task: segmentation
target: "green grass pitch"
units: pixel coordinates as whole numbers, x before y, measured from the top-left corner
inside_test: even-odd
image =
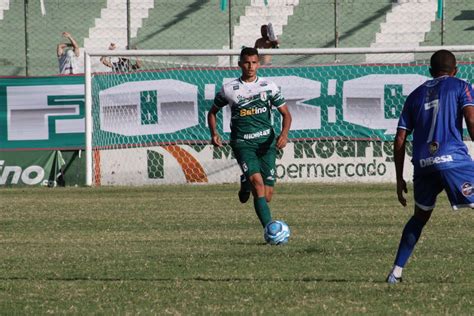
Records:
[[[389,287],[384,281],[393,261],[403,226],[412,213],[413,202],[411,190],[408,195],[410,206],[404,209],[397,202],[393,184],[368,185],[278,184],[271,206],[274,218],[286,220],[293,232],[288,246],[271,246],[264,244],[261,229],[251,203],[240,204],[237,199],[237,185],[78,188],[4,188],[0,190],[0,311],[2,315],[19,314],[146,314],[199,315],[220,314],[245,315],[262,314],[279,315],[360,314],[463,315],[474,314],[474,215],[471,210],[451,211],[444,193],[404,272],[404,283]]]

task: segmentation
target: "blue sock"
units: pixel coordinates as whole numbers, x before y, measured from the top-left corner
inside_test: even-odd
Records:
[[[398,250],[396,256],[394,264],[398,266],[403,268],[411,255],[416,244],[420,236],[422,231],[425,224],[421,221],[412,216],[405,226],[403,231]]]

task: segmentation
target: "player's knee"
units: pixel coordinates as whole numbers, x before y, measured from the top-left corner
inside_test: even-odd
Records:
[[[423,223],[423,225],[427,223],[429,220],[431,216],[432,212],[432,210],[427,210],[429,211],[423,210],[417,206],[415,206],[415,212],[414,217],[419,221]]]
[[[256,181],[252,181],[252,186],[257,190],[264,190],[264,185],[262,181],[258,181],[258,180]]]
[[[251,176],[250,179],[251,182],[253,187],[258,188],[262,188],[264,187],[264,183],[262,178],[260,177],[262,176]]]

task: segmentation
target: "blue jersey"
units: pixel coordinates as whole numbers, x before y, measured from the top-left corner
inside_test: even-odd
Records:
[[[413,133],[413,149],[412,162],[414,166],[414,174],[424,174],[459,166],[468,161],[472,161],[462,137],[463,133],[462,126],[463,116],[462,109],[466,106],[474,106],[472,86],[464,81],[451,76],[442,76],[426,82],[411,93],[406,100],[399,122],[398,127]]]

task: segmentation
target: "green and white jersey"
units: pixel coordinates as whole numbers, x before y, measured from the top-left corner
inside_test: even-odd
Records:
[[[231,111],[231,142],[239,142],[262,143],[266,141],[270,135],[273,135],[273,130],[272,107],[279,107],[285,105],[285,100],[282,96],[277,84],[258,76],[254,82],[245,82],[238,78],[224,84],[221,90],[215,95],[214,104],[221,108],[229,104]]]

